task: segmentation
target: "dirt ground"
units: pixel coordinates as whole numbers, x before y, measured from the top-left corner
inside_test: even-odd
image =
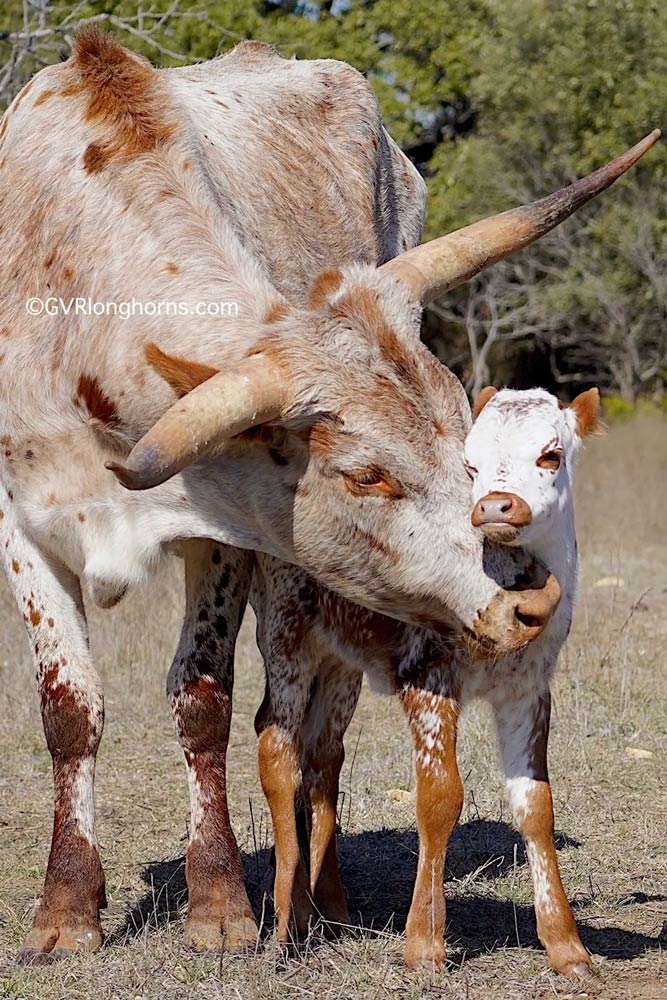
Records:
[[[127,598],[115,612],[90,612],[96,661],[105,681],[107,722],[98,765],[97,796],[101,849],[106,870],[109,907],[103,919],[108,938],[103,952],[45,968],[22,969],[12,959],[29,926],[43,878],[51,827],[51,777],[23,626],[2,581],[0,598],[0,997],[34,998],[292,998],[479,998],[586,997],[654,1000],[667,996],[667,789],[663,771],[667,741],[667,512],[667,420],[643,419],[616,426],[606,439],[591,442],[577,471],[582,580],[575,626],[562,660],[555,693],[551,756],[561,868],[585,944],[595,957],[596,976],[582,988],[550,974],[536,938],[526,857],[509,819],[486,710],[474,708],[465,719],[460,755],[467,800],[449,853],[447,870],[449,970],[443,975],[412,974],[401,966],[402,936],[415,870],[417,846],[412,802],[413,777],[409,738],[396,703],[366,691],[349,731],[340,805],[342,861],[355,926],[340,940],[328,944],[316,933],[299,956],[282,963],[272,946],[270,932],[270,823],[256,773],[253,719],[264,684],[250,618],[245,622],[237,657],[234,722],[229,757],[231,810],[257,915],[264,918],[265,940],[256,957],[215,960],[188,955],[180,941],[185,899],[183,863],[188,817],[186,781],[164,696],[164,681],[179,629],[180,567],[174,563],[149,590]]]

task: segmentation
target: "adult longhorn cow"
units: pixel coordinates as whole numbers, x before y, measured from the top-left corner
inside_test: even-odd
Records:
[[[558,601],[558,583],[519,592],[507,589],[519,575],[531,579],[530,559],[496,553],[496,576],[485,573],[480,542],[468,521],[468,485],[460,456],[468,406],[456,381],[418,341],[421,305],[550,229],[614,180],[650,146],[651,139],[565,192],[417,248],[425,202],[423,182],[384,131],[370,87],[358,73],[341,63],[284,61],[267,46],[245,42],[223,58],[193,68],[158,71],[97,30],[80,33],[69,61],[42,71],[18,96],[0,126],[0,218],[4,251],[0,267],[0,551],[34,651],[45,732],[54,767],[55,815],[44,893],[22,956],[37,961],[100,945],[104,882],[94,828],[93,774],[103,721],[103,691],[90,659],[81,581],[100,605],[111,605],[166,552],[180,545],[186,564],[187,615],[168,686],[188,771],[193,815],[186,870],[190,896],[186,938],[195,948],[232,947],[254,944],[257,933],[227,812],[225,758],[230,719],[233,651],[257,549],[302,567],[323,584],[368,607],[506,652],[538,637]],[[28,315],[25,301],[34,295],[67,302],[68,315]],[[145,305],[129,320],[110,309],[100,317],[75,299]],[[238,315],[222,320],[202,303],[237,302]],[[179,302],[176,314],[156,303]]]

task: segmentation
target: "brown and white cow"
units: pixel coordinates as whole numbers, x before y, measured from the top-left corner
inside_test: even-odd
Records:
[[[566,976],[587,976],[591,961],[579,938],[561,880],[554,843],[554,816],[547,766],[551,682],[559,653],[570,630],[578,566],[572,488],[573,465],[581,440],[598,428],[598,390],[585,392],[564,408],[545,390],[515,391],[486,389],[475,406],[478,417],[465,443],[465,461],[473,482],[472,521],[485,536],[506,545],[521,545],[553,569],[563,589],[563,600],[541,636],[525,650],[494,658],[467,655],[439,635],[358,608],[309,579],[303,572],[260,554],[250,597],[258,618],[258,640],[266,666],[267,691],[256,721],[260,774],[273,819],[276,855],[275,898],[278,941],[302,934],[315,914],[336,925],[350,923],[337,861],[336,824],[339,775],[344,757],[343,737],[356,706],[364,672],[374,688],[399,695],[414,742],[416,771],[416,813],[420,844],[417,878],[407,923],[405,958],[408,965],[442,968],[445,962],[443,869],[447,844],[462,808],[463,790],[455,756],[459,712],[476,697],[488,701],[494,714],[502,763],[515,822],[524,839],[533,879],[538,934],[553,968]],[[298,792],[308,807],[309,871],[300,855],[295,807]]]
[[[225,764],[236,632],[249,589],[253,549],[294,564],[353,601],[460,636],[465,633],[499,652],[523,646],[539,635],[558,601],[557,587],[506,590],[532,561],[522,554],[496,555],[497,580],[483,563],[481,541],[469,522],[461,452],[467,407],[457,383],[418,341],[422,304],[540,235],[613,181],[649,147],[651,139],[567,191],[417,248],[424,210],[424,184],[384,131],[370,87],[358,73],[341,63],[285,61],[267,46],[246,42],[221,59],[192,68],[158,71],[95,30],[82,33],[68,62],[45,69],[19,94],[0,125],[0,439],[0,552],[34,652],[45,730],[54,765],[55,821],[44,893],[23,955],[38,960],[100,945],[104,882],[94,827],[93,772],[104,717],[101,685],[90,658],[81,583],[102,606],[112,604],[176,545],[186,558],[187,613],[168,685],[191,786],[193,821],[186,866],[190,895],[187,940],[197,947],[242,946],[255,941],[256,930],[227,813]],[[75,300],[151,303],[139,316],[93,315],[70,304]],[[68,315],[30,315],[25,302],[33,296],[65,300]],[[211,315],[200,303],[238,303],[238,316]],[[185,312],[157,312],[154,303],[176,301]]]

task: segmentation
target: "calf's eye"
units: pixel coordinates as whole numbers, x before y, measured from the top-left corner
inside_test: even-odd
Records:
[[[560,468],[562,457],[562,453],[557,450],[552,450],[545,452],[538,458],[536,463],[539,468],[556,471]]]

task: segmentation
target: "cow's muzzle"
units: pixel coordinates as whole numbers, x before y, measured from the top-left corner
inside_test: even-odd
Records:
[[[501,591],[479,615],[473,630],[475,637],[482,642],[482,652],[485,647],[495,655],[511,653],[523,648],[535,639],[544,631],[559,603],[561,595],[561,589],[556,577],[549,573],[542,587],[513,592]]]
[[[500,544],[506,544],[516,541],[519,537],[522,529],[529,525],[533,519],[531,509],[527,502],[516,494],[502,491],[494,491],[487,494],[476,503],[471,516],[471,520],[474,527],[481,528],[485,536],[490,540]]]

